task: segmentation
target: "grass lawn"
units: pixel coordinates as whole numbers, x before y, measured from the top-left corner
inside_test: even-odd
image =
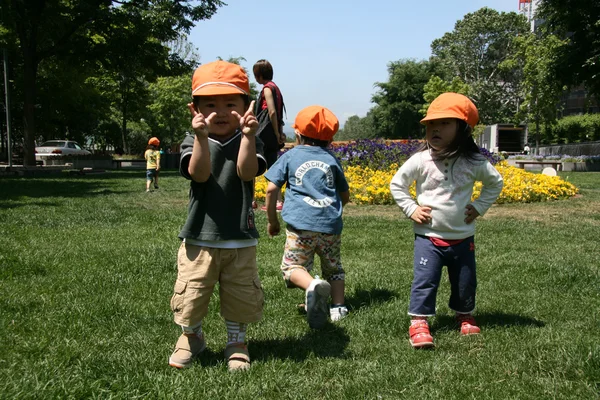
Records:
[[[30,178],[0,177],[0,398],[339,399],[457,398],[498,399],[600,399],[600,173],[561,173],[582,190],[576,198],[545,203],[496,205],[477,223],[478,291],[477,316],[483,331],[479,337],[460,337],[447,304],[449,293],[446,277],[438,296],[438,315],[431,323],[437,347],[432,351],[415,351],[409,346],[407,309],[412,273],[412,228],[396,206],[348,206],[345,215],[342,256],[347,273],[347,300],[352,312],[347,318],[321,331],[311,331],[295,306],[303,300],[302,291],[285,289],[278,270],[285,237],[267,238],[265,213],[258,211],[258,225],[262,235],[258,248],[258,261],[266,299],[263,321],[250,326],[248,336],[253,365],[247,373],[229,374],[222,356],[226,338],[224,324],[218,313],[218,296],[214,296],[204,326],[209,348],[192,368],[179,372],[166,364],[180,330],[172,321],[169,305],[176,273],[177,234],[186,217],[188,183],[174,171],[161,172],[161,190],[146,194],[143,171],[118,171],[103,175]]]

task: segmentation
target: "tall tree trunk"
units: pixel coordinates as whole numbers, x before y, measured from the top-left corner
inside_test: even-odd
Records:
[[[23,45],[24,67],[24,75],[23,79],[24,91],[24,108],[23,112],[24,132],[24,141],[23,145],[24,155],[24,160],[23,162],[25,166],[35,166],[35,114],[36,92],[36,83],[38,64],[36,57],[35,43],[32,39],[28,46]]]
[[[123,151],[125,154],[129,154],[129,150],[127,147],[127,143],[126,139],[127,133],[127,104],[128,106],[127,97],[127,86],[125,81],[122,86],[122,123],[121,131]]]

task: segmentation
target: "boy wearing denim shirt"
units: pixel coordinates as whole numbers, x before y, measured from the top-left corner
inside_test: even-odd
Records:
[[[281,215],[283,220],[287,223],[286,233],[287,237],[281,268],[284,279],[289,288],[297,287],[305,290],[305,304],[309,326],[315,329],[323,327],[329,316],[333,322],[347,316],[348,310],[344,304],[345,274],[340,257],[343,207],[349,200],[349,187],[340,163],[326,148],[332,140],[339,127],[339,123],[332,111],[320,106],[310,106],[300,111],[295,120],[296,146],[282,155],[268,171],[265,176],[268,181],[266,200],[268,222],[267,229],[270,236],[279,234],[280,228],[276,207],[277,198],[282,186],[286,184],[285,201]],[[320,256],[323,280],[311,276],[315,252]],[[329,297],[331,293],[332,304],[329,308]]]

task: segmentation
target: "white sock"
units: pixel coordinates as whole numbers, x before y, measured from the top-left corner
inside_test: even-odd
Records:
[[[191,327],[185,326],[181,326],[182,329],[184,334],[189,335],[194,334],[201,338],[202,334],[202,321],[200,321],[200,323],[195,326]]]
[[[246,330],[248,324],[244,323],[231,321],[229,320],[225,320],[226,324],[228,337],[227,340],[227,345],[239,343],[245,343]]]

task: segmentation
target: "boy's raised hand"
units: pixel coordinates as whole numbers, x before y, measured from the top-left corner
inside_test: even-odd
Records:
[[[216,116],[216,112],[211,113],[206,119],[203,114],[197,111],[192,103],[188,103],[188,107],[191,113],[192,117],[192,127],[196,135],[200,137],[209,137],[208,123]]]
[[[240,128],[243,134],[247,136],[255,136],[258,126],[258,122],[255,116],[253,111],[255,103],[254,99],[251,103],[244,116],[240,116],[240,114],[235,111],[231,111],[232,115],[234,115],[239,121]]]

